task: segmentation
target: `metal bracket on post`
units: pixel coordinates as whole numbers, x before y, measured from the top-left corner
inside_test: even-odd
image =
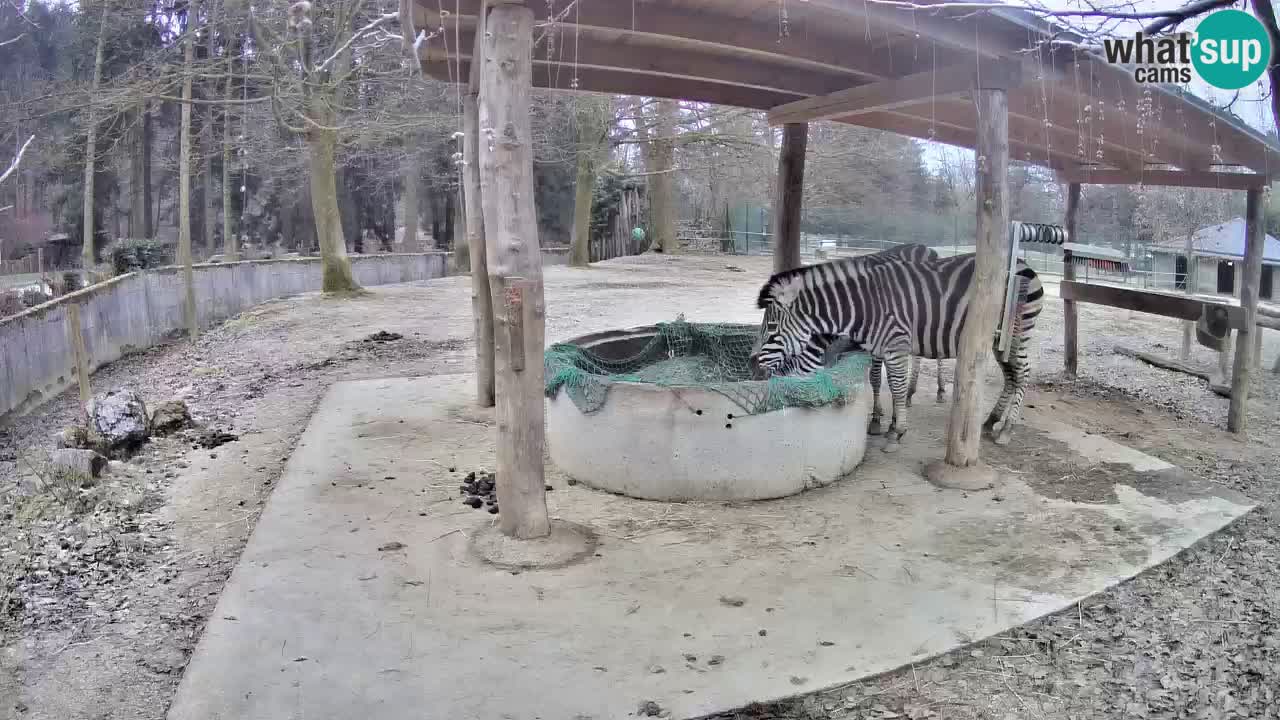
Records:
[[[511,369],[516,372],[525,370],[524,311],[527,283],[523,277],[504,277],[503,288],[505,315],[510,363]]]
[[[1011,326],[1015,310],[1014,303],[1017,282],[1016,267],[1022,222],[1011,221],[1009,231],[1009,254],[1007,260],[1006,292],[1003,312],[1001,317],[1000,336],[997,347],[1003,359],[1007,360],[1011,344]]]

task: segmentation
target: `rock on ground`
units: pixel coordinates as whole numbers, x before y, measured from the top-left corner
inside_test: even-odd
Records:
[[[89,478],[99,478],[108,465],[108,459],[95,451],[88,449],[79,449],[66,448],[55,450],[50,453],[50,463],[55,466],[73,471]]]
[[[144,400],[139,393],[131,389],[118,389],[95,396],[91,401],[88,410],[90,430],[101,450],[107,454],[127,453],[135,449],[149,438],[148,426],[149,420]]]
[[[170,400],[157,405],[151,415],[150,431],[156,435],[166,435],[191,426],[192,420],[187,404],[182,400]]]

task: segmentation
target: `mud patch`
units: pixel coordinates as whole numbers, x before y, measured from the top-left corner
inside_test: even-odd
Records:
[[[1003,447],[990,443],[984,443],[983,450],[989,463],[1015,471],[1038,494],[1047,498],[1087,504],[1115,504],[1120,502],[1115,490],[1116,485],[1126,485],[1149,497],[1173,504],[1197,500],[1220,499],[1244,506],[1251,505],[1252,501],[1225,487],[1200,478],[1181,468],[1176,467],[1159,470],[1138,471],[1126,463],[1091,463],[1066,444],[1030,427],[1021,427],[1015,443]]]
[[[937,558],[954,565],[980,572],[996,568],[999,585],[1011,585],[1033,591],[1056,594],[1088,586],[1091,568],[1111,566],[1118,561],[1136,568],[1147,561],[1149,550],[1142,528],[1119,523],[1103,510],[1076,508],[1042,513],[1016,513],[988,519],[968,519],[937,529],[935,548],[941,548]]]

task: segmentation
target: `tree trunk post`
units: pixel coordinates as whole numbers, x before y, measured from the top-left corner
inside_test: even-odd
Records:
[[[338,201],[336,178],[336,133],[331,130],[311,128],[308,134],[310,189],[313,213],[321,257],[322,275],[322,290],[326,293],[357,293],[362,289],[354,278],[346,247]],[[323,115],[321,122],[332,122],[332,116]]]
[[[95,282],[94,267],[96,263],[95,244],[95,181],[97,146],[97,118],[94,104],[98,94],[104,58],[105,28],[108,4],[104,2],[99,21],[88,114],[82,204],[82,267],[86,275],[86,285]]]
[[[774,272],[780,272],[802,266],[800,247],[804,173],[807,149],[808,123],[787,123],[783,129],[782,145],[779,154],[773,217],[775,245],[774,252]]]
[[[185,293],[185,300],[183,305],[184,317],[189,339],[194,343],[198,338],[198,323],[194,288],[191,207],[192,180],[191,175],[191,132],[193,80],[191,75],[194,51],[193,29],[188,27],[184,47],[184,77],[182,87],[182,103],[180,111],[179,204],[178,261],[182,268]],[[191,24],[195,22],[194,13],[188,17]]]
[[[501,508],[500,527],[504,535],[522,539],[540,538],[551,534],[544,489],[544,301],[541,260],[534,200],[530,111],[533,10],[522,5],[503,3],[491,6],[482,34],[483,50],[478,102],[480,181],[490,286],[496,315],[495,350],[498,503]]]
[[[979,464],[982,426],[979,416],[982,403],[987,359],[992,347],[997,320],[1003,308],[1009,247],[1009,226],[1007,197],[1008,139],[1008,116],[1007,93],[1003,88],[976,89],[977,123],[975,176],[976,218],[976,266],[964,313],[965,319],[956,361],[953,400],[946,433],[947,443],[944,461],[932,464],[927,470],[928,478],[939,485],[974,489],[991,486],[995,472]]]
[[[67,308],[67,333],[72,349],[82,414],[86,414],[91,398],[89,363],[83,332],[81,309],[79,303],[72,303]]]
[[[1253,374],[1255,354],[1253,339],[1255,333],[1262,332],[1257,326],[1259,290],[1265,236],[1264,229],[1262,189],[1247,190],[1245,242],[1245,252],[1240,291],[1240,301],[1244,314],[1244,323],[1236,332],[1236,345],[1233,370],[1231,380],[1231,398],[1228,415],[1228,431],[1242,435],[1247,430],[1247,408],[1250,382]]]
[[[1195,294],[1197,280],[1195,280],[1194,270],[1199,263],[1194,257],[1194,234],[1188,233],[1185,244],[1186,272],[1184,276],[1184,286],[1185,294],[1189,296]],[[1182,344],[1179,357],[1184,361],[1189,360],[1192,346],[1192,339],[1196,322],[1188,320],[1183,322]],[[1175,280],[1176,278],[1176,258],[1175,260]]]
[[[1073,378],[1077,376],[1078,370],[1078,307],[1074,300],[1063,300],[1064,316],[1064,369],[1067,376]],[[1067,201],[1064,223],[1069,242],[1076,242],[1077,218],[1081,196],[1081,184],[1074,182],[1068,185]],[[1068,249],[1063,250],[1063,280],[1074,281],[1076,277],[1072,252]]]
[[[472,308],[476,350],[477,402],[480,407],[493,407],[495,403],[494,311],[489,279],[480,174],[478,100],[480,68],[483,64],[483,12],[477,30],[469,87],[464,99],[463,117],[464,125],[464,162],[463,167],[465,228],[470,266]]]

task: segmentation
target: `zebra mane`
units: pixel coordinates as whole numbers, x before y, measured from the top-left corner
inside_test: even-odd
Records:
[[[784,307],[788,306],[804,288],[820,286],[829,275],[821,272],[821,269],[838,267],[843,269],[845,275],[857,274],[855,269],[865,265],[865,258],[843,258],[813,265],[805,266],[776,273],[764,284],[759,293],[757,303],[758,309],[766,309],[775,304]]]

